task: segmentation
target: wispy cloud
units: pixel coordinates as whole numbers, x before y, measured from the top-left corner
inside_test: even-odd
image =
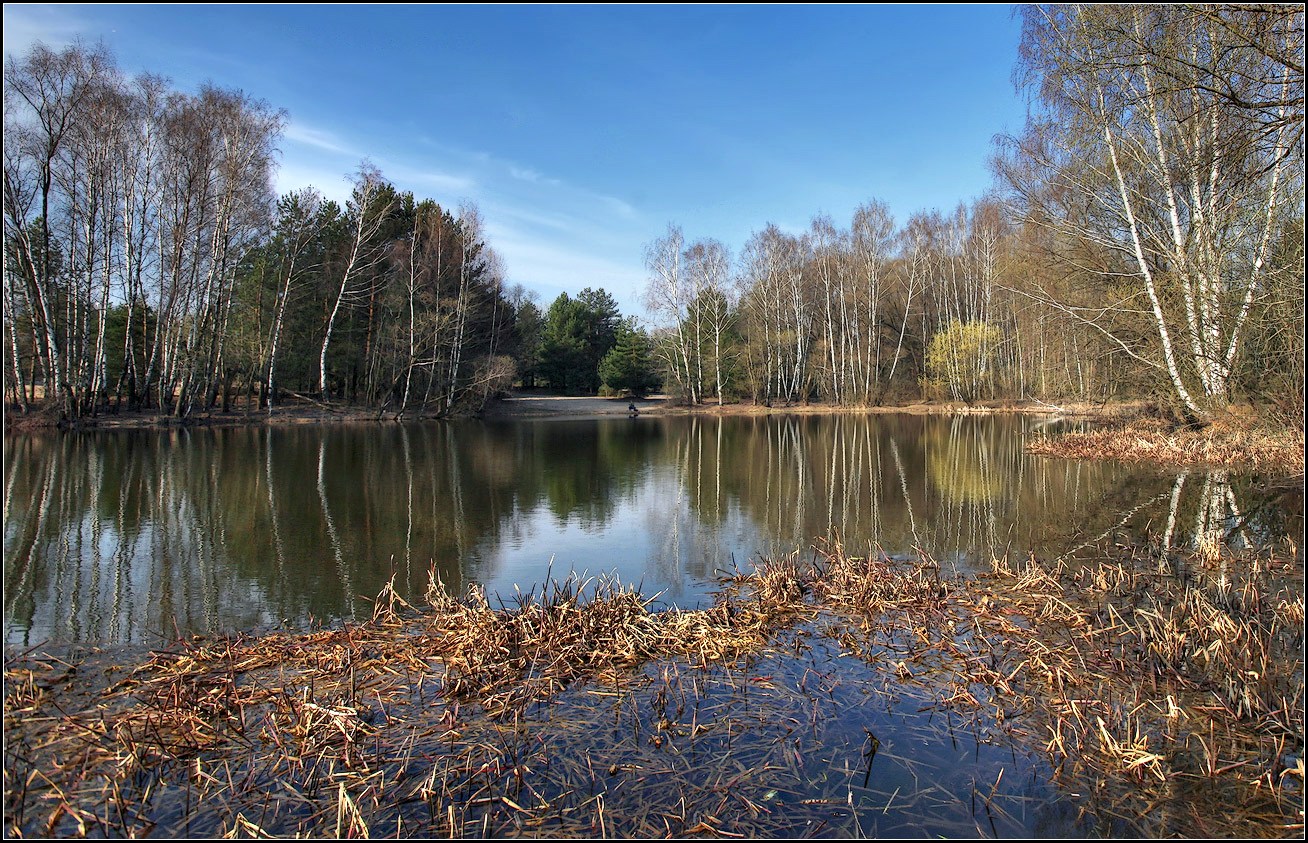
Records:
[[[637,208],[625,200],[572,183],[560,178],[549,176],[530,164],[499,157],[483,150],[468,150],[444,143],[427,135],[418,138],[422,145],[437,152],[442,158],[464,162],[479,172],[479,180],[485,184],[496,184],[506,176],[513,181],[556,190],[555,194],[536,194],[537,198],[558,197],[548,200],[548,204],[564,204],[574,208],[580,204],[598,205],[598,213],[605,215],[617,215],[625,219],[633,220],[640,216]],[[512,189],[506,188],[505,192],[512,193]]]
[[[344,138],[335,132],[292,120],[284,130],[284,151],[282,167],[278,177],[278,189],[293,189],[313,183],[325,196],[340,201],[349,194],[348,174],[357,170],[361,161],[367,158],[380,169],[383,176],[402,190],[409,190],[423,198],[434,193],[439,200],[447,203],[476,191],[478,182],[475,176],[430,166],[429,162],[383,155],[379,149],[370,148],[366,140]]]
[[[549,178],[532,169],[509,164],[509,173],[513,178],[535,184],[542,184],[546,185],[557,186],[563,183],[557,179]]]
[[[571,215],[543,213],[516,205],[492,201],[485,203],[485,211],[501,217],[507,217],[516,221],[566,234],[577,234],[582,227],[580,221]]]
[[[312,147],[319,150],[336,154],[355,156],[359,154],[332,132],[308,126],[301,122],[292,121],[285,127],[284,134],[285,138],[290,141]]]
[[[84,36],[90,27],[85,19],[73,13],[68,7],[59,5],[15,4],[5,4],[3,8],[3,49],[6,55],[21,57],[38,41],[53,49],[61,49],[73,43],[80,36]]]
[[[545,305],[561,292],[574,294],[584,287],[602,287],[614,295],[625,314],[640,313],[640,293],[645,280],[640,258],[642,246],[641,215],[633,204],[615,196],[551,176],[538,167],[483,151],[454,147],[426,135],[407,139],[388,138],[388,145],[373,148],[365,138],[348,137],[299,122],[287,126],[288,153],[277,183],[282,191],[312,183],[327,197],[343,203],[350,190],[343,174],[353,169],[365,153],[397,188],[452,206],[468,198],[483,212],[489,244],[503,258],[508,280],[538,291]]]
[[[478,185],[477,179],[472,176],[447,172],[420,166],[412,166],[378,158],[377,162],[384,175],[393,183],[402,188],[421,186],[448,196],[453,193],[457,198],[474,191]]]
[[[638,215],[636,209],[630,204],[618,198],[596,194],[593,194],[598,200],[622,217],[626,219],[635,219]]]
[[[281,164],[274,178],[274,188],[279,195],[311,186],[326,198],[334,201],[343,206],[351,193],[351,187],[344,167],[310,164],[297,159],[287,159]]]
[[[641,313],[640,298],[646,278],[640,259],[639,236],[628,233],[616,235],[609,231],[607,240],[614,241],[600,245],[585,237],[563,237],[535,231],[500,212],[493,210],[486,213],[488,242],[504,259],[509,280],[539,291],[546,306],[562,291],[574,295],[585,287],[603,288],[614,296],[625,315]]]
[[[537,185],[556,188],[602,206],[606,213],[614,213],[626,219],[634,219],[637,215],[636,209],[630,204],[621,199],[592,191],[568,183],[561,179],[546,177],[534,169],[509,162],[496,162],[491,158],[492,162],[506,167],[510,176],[515,179]]]

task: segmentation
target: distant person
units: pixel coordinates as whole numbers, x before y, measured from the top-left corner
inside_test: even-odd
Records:
[[[629,403],[628,409],[630,416],[634,417],[634,416],[638,415],[639,411],[635,405],[633,401]]]

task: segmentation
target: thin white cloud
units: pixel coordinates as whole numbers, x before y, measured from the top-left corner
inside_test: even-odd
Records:
[[[605,214],[614,213],[626,219],[635,219],[638,215],[635,208],[624,200],[576,186],[559,179],[545,177],[533,169],[506,162],[509,173],[515,179],[553,188],[558,188],[565,193],[574,194],[589,202],[597,203],[605,209]]]
[[[70,45],[87,32],[89,25],[86,20],[72,13],[68,7],[59,5],[15,4],[5,4],[3,8],[3,50],[6,55],[21,57],[38,41],[53,49],[61,49]]]
[[[433,192],[440,194],[436,198],[446,202],[474,191],[478,183],[473,176],[432,168],[424,163],[404,162],[385,157],[356,139],[346,139],[334,132],[298,121],[290,121],[284,131],[285,147],[277,183],[279,190],[294,189],[312,184],[326,196],[340,202],[350,194],[349,175],[357,170],[361,161],[367,159],[377,166],[383,176],[401,190],[409,190],[423,198]]]
[[[509,173],[513,178],[535,184],[541,184],[553,186],[557,186],[562,184],[561,180],[545,177],[540,173],[530,168],[519,167],[515,165],[509,164]]]
[[[473,178],[401,165],[377,159],[381,172],[401,190],[417,190],[420,185],[434,188],[448,195],[432,197],[453,206],[452,197],[469,196],[477,203],[485,219],[488,242],[503,259],[508,280],[538,291],[545,307],[563,291],[573,295],[585,287],[603,287],[615,297],[624,315],[641,315],[640,299],[645,282],[640,239],[643,235],[614,214],[614,208],[593,201],[594,196],[566,190],[558,202],[539,203],[514,195],[483,198],[473,191],[479,184]],[[347,174],[358,162],[343,157],[335,163],[329,155],[323,162],[310,162],[298,157],[287,158],[278,172],[274,185],[279,194],[312,185],[325,197],[343,205],[351,194]],[[496,185],[482,185],[484,194]]]
[[[614,197],[597,194],[592,194],[597,199],[624,218],[629,219],[635,219],[638,215],[636,209],[630,204],[620,199]]]
[[[567,234],[578,234],[581,227],[579,221],[575,217],[565,214],[552,214],[542,213],[511,204],[496,202],[489,202],[484,204],[486,212],[498,216],[509,217],[523,223]]]
[[[293,161],[289,163],[284,161],[277,171],[274,180],[274,188],[279,195],[312,186],[325,198],[336,202],[343,207],[352,190],[345,167],[317,166]]]
[[[546,307],[561,291],[574,295],[584,287],[603,288],[615,297],[624,316],[641,314],[640,299],[646,279],[637,248],[619,250],[619,254],[632,253],[633,261],[627,262],[599,254],[585,244],[576,244],[535,236],[488,217],[487,231],[489,242],[504,259],[509,280],[540,291]]]
[[[375,159],[383,175],[400,189],[407,189],[411,186],[420,185],[428,189],[460,196],[469,193],[477,188],[479,182],[473,177],[426,168],[410,166],[380,159]]]
[[[285,138],[290,141],[312,147],[319,150],[337,154],[355,156],[359,154],[333,133],[329,131],[308,126],[301,122],[290,121],[284,131]]]
[[[496,156],[485,151],[473,151],[452,146],[424,134],[416,140],[434,150],[444,158],[464,161],[480,171],[481,180],[488,184],[496,183],[505,175],[517,182],[556,189],[556,194],[538,194],[536,199],[549,204],[564,204],[580,215],[579,205],[587,204],[598,206],[597,215],[607,217],[615,214],[623,219],[634,220],[641,216],[635,206],[625,200],[570,183],[562,179],[548,176],[532,166]],[[563,198],[543,198],[556,195]],[[512,189],[506,189],[505,193],[512,193]]]
[[[389,138],[389,148],[369,148],[367,139],[343,136],[314,126],[294,122],[287,130],[288,154],[277,184],[282,191],[312,184],[328,197],[342,203],[350,192],[342,174],[356,168],[360,153],[366,153],[396,187],[451,206],[468,198],[482,211],[489,245],[503,258],[507,281],[538,291],[545,306],[562,291],[574,295],[584,287],[603,287],[615,297],[624,314],[641,314],[640,296],[645,282],[639,212],[630,202],[546,175],[541,169],[484,151],[453,147],[425,135],[412,138],[407,147],[397,145],[400,139]]]

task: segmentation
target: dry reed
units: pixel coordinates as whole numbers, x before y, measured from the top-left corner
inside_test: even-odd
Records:
[[[1137,420],[1123,425],[1084,432],[1070,432],[1053,437],[1037,435],[1026,445],[1029,452],[1040,455],[1074,459],[1109,459],[1126,462],[1149,462],[1170,466],[1208,466],[1246,472],[1266,472],[1302,478],[1304,471],[1304,433],[1301,429],[1270,433],[1228,423],[1214,424],[1200,430],[1169,429],[1159,424]]]
[[[565,580],[494,609],[479,590],[458,599],[434,578],[424,607],[413,607],[387,587],[367,622],[324,631],[196,640],[162,651],[107,687],[88,691],[73,664],[36,652],[10,657],[5,665],[5,831],[12,836],[796,836],[861,836],[922,830],[954,836],[1031,835],[1034,797],[1003,777],[944,786],[877,717],[944,747],[968,733],[976,750],[1004,746],[1046,769],[1053,797],[1071,813],[1059,821],[1065,833],[1271,835],[1302,832],[1303,602],[1298,559],[1157,557],[1140,548],[1116,548],[1111,558],[1078,567],[998,559],[987,577],[946,576],[929,556],[895,561],[877,548],[856,556],[836,543],[776,560],[726,580],[716,602],[707,609],[650,611],[650,600],[612,581]],[[875,770],[907,770],[916,786],[877,784]],[[1188,812],[1194,787],[1219,809]]]

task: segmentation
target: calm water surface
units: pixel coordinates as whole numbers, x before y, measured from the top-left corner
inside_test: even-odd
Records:
[[[370,599],[393,577],[400,595],[420,597],[433,570],[456,592],[475,582],[507,601],[553,577],[613,574],[669,605],[689,607],[705,603],[719,575],[763,557],[808,548],[816,539],[836,535],[856,553],[878,545],[893,556],[925,552],[961,572],[987,568],[992,555],[1083,555],[1113,541],[1155,540],[1182,545],[1211,530],[1232,544],[1261,543],[1303,534],[1302,499],[1268,501],[1252,482],[1233,483],[1220,474],[1174,472],[1027,456],[1022,445],[1041,421],[1017,417],[849,416],[556,420],[291,428],[132,431],[4,437],[4,611],[6,643],[157,643],[181,633],[222,632],[282,625],[299,628],[369,615]]]

